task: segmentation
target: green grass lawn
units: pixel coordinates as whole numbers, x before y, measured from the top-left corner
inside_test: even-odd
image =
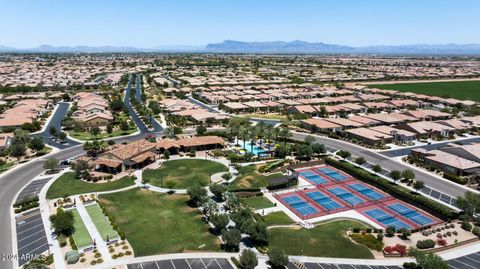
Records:
[[[198,159],[183,159],[164,162],[159,169],[144,170],[143,175],[143,179],[149,180],[149,183],[156,186],[162,187],[162,178],[163,180],[163,187],[170,187],[179,189],[183,188],[187,188],[197,183],[203,186],[207,186],[210,182],[210,176],[219,172],[227,172],[228,170],[226,166],[217,162],[213,161]]]
[[[243,114],[242,117],[253,118],[269,119],[280,120],[286,120],[288,119],[287,116],[283,115],[275,114]]]
[[[162,194],[145,190],[134,189],[127,191],[100,196],[100,201],[106,205],[109,213],[114,217],[121,230],[125,233],[127,239],[134,249],[135,256],[142,256],[165,253],[173,253],[199,251],[220,251],[220,243],[218,239],[209,232],[209,226],[202,221],[200,213],[197,209],[191,208],[186,204],[189,199],[187,195],[172,195]]]
[[[74,172],[68,172],[64,174],[53,183],[48,190],[46,195],[47,199],[51,199],[78,194],[106,191],[124,188],[129,186],[134,185],[134,177],[124,177],[115,181],[103,183],[92,183],[86,182],[76,178]]]
[[[103,213],[99,206],[96,204],[88,206],[87,205],[86,209],[90,217],[94,223],[102,238],[105,242],[107,238],[110,240],[114,238],[118,237],[118,235],[114,229],[113,231],[113,228],[109,221]]]
[[[78,209],[72,209],[72,211],[74,218],[74,225],[75,229],[73,235],[72,235],[78,248],[80,248],[88,246],[92,244],[93,242],[87,229],[82,219],[77,210]]]
[[[119,136],[128,135],[136,132],[138,130],[134,127],[131,127],[129,130],[125,131],[119,129],[114,131],[110,134],[103,132],[97,135],[97,139],[102,139]],[[67,131],[68,135],[76,139],[83,140],[93,140],[95,137],[89,132],[83,132]]]
[[[453,82],[437,82],[415,83],[384,84],[376,84],[368,85],[368,87],[375,88],[395,90],[403,92],[411,92],[443,97],[449,97],[459,99],[465,99],[480,102],[480,81],[455,81]]]
[[[6,164],[0,166],[0,174],[1,174],[7,171],[13,167],[15,163],[16,162],[9,162],[5,163]]]
[[[259,197],[253,197],[242,199],[243,203],[255,209],[262,209],[267,208],[275,206],[274,205],[271,201],[266,198],[262,196],[257,196]]]
[[[259,165],[249,165],[241,167],[238,171],[239,175],[235,179],[230,186],[230,189],[233,190],[248,189],[259,188],[268,186],[268,179],[278,177],[283,175],[281,173],[277,173],[267,176],[265,176],[258,172]]]
[[[355,258],[372,259],[373,255],[367,247],[353,243],[347,236],[346,232],[349,227],[354,227],[365,228],[365,226],[356,222],[342,220],[320,225],[312,229],[296,228],[273,228],[268,230],[269,236],[269,248],[274,246],[284,250],[289,255],[298,255],[324,257],[347,258]]]
[[[280,225],[289,225],[295,223],[287,214],[282,211],[277,211],[279,212],[274,212],[270,213],[267,215],[262,217],[264,221],[267,226]]]

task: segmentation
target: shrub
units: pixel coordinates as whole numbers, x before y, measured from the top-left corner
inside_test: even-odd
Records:
[[[447,243],[445,239],[438,239],[437,242],[438,245],[442,246],[442,247],[447,245]]]
[[[125,255],[130,256],[128,255],[132,255],[132,252],[131,251],[127,251],[126,250]]]
[[[443,175],[444,178],[459,184],[464,185],[467,183],[466,179],[462,177],[460,177],[456,175],[451,173],[445,172]]]
[[[403,265],[404,268],[407,269],[417,269],[419,268],[417,264],[414,262],[405,262]]]
[[[472,233],[478,237],[480,237],[480,227],[476,226],[475,226],[472,231]]]
[[[94,257],[96,258],[100,258],[102,256],[101,253],[97,252],[98,253],[95,253]]]
[[[386,235],[389,237],[393,237],[395,234],[396,230],[394,226],[388,226],[386,229]]]
[[[80,261],[82,263],[84,263],[86,260],[86,258],[81,258]]]
[[[462,221],[461,228],[467,231],[471,231],[472,229],[472,225],[468,222],[464,221],[463,223]]]
[[[69,264],[73,264],[77,263],[79,259],[79,255],[78,251],[74,250],[70,251],[65,254],[65,259],[68,265]]]
[[[425,249],[434,248],[436,243],[435,242],[434,240],[428,239],[426,240],[421,240],[417,241],[416,246],[419,249]]]

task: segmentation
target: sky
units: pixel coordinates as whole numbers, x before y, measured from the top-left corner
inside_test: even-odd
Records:
[[[189,45],[200,46],[225,40],[254,41],[288,41],[297,40],[354,46],[381,45],[468,43],[480,43],[480,1],[475,0],[261,0],[125,0],[0,0],[0,45],[19,48],[30,48],[45,44],[57,46],[74,46],[78,45],[99,46],[131,46],[141,48],[150,48],[160,46]]]

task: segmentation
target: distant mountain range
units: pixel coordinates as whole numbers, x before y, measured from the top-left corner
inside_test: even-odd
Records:
[[[289,42],[280,41],[268,42],[245,42],[239,41],[227,40],[220,43],[212,43],[205,46],[187,46],[183,45],[171,46],[159,46],[151,48],[122,47],[108,46],[93,47],[89,46],[80,46],[70,47],[64,46],[58,47],[47,45],[42,45],[36,48],[22,49],[0,46],[0,52],[21,53],[118,53],[123,52],[127,53],[142,52],[194,52],[217,53],[248,53],[271,54],[380,54],[393,55],[397,54],[432,55],[480,55],[480,44],[444,44],[436,45],[422,44],[390,46],[374,46],[356,47],[332,44],[319,43],[312,43],[298,40]]]
[[[313,43],[301,41],[297,41],[285,42],[281,41],[271,42],[244,42],[228,40],[221,43],[207,44],[206,49],[207,51],[227,53],[294,53],[317,54],[426,54],[437,55],[442,54],[446,55],[451,54],[455,55],[476,54],[480,54],[480,44],[454,44],[432,45],[424,44],[392,46],[377,46],[355,47],[331,44],[320,43]]]

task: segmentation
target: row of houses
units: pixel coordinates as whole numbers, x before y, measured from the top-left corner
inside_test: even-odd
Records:
[[[230,118],[230,116],[224,113],[219,113],[210,111],[194,103],[189,100],[176,98],[170,98],[161,100],[159,103],[163,111],[172,116],[181,117],[196,123],[204,123],[208,121],[222,121],[226,120]]]
[[[455,134],[460,134],[468,131],[473,128],[480,128],[480,116],[460,118],[451,118],[451,114],[439,112],[438,114],[433,110],[427,110],[420,113],[415,113],[416,117],[412,117],[411,111],[395,114],[392,113],[388,114],[381,113],[377,114],[367,114],[363,116],[353,116],[349,118],[327,118],[323,119],[313,118],[302,121],[303,126],[316,132],[331,133],[332,132],[343,135],[348,138],[357,140],[366,144],[373,146],[381,145],[392,142],[403,143],[409,143],[419,138],[446,137]]]
[[[91,92],[79,92],[74,96],[74,100],[76,103],[76,110],[74,111],[72,116],[74,120],[79,121],[84,123],[87,129],[94,127],[105,126],[114,119],[113,118],[112,114],[108,108],[108,102],[101,96],[95,93]]]
[[[414,159],[423,163],[427,166],[435,168],[440,170],[446,172],[460,176],[471,176],[480,174],[480,143],[465,145],[451,143],[446,146],[436,150],[427,150],[422,148],[412,149],[411,154]]]
[[[0,114],[0,129],[6,129],[17,128],[21,126],[26,123],[32,123],[47,112],[48,108],[51,103],[50,101],[43,99],[24,99],[14,103],[13,107],[6,110]]]

